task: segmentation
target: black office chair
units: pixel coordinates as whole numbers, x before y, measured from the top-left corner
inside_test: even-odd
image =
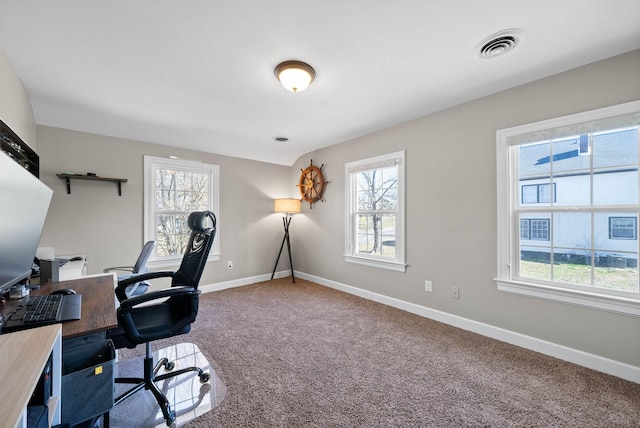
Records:
[[[136,262],[133,266],[123,266],[111,267],[104,269],[104,274],[113,271],[121,271],[128,272],[125,274],[117,274],[118,281],[120,281],[139,274],[146,273],[148,270],[146,266],[146,263],[155,245],[155,241],[147,241],[141,251]],[[135,295],[144,294],[148,289],[150,283],[143,281],[141,282],[137,282],[128,286],[125,291],[126,296],[130,297]]]
[[[159,404],[168,426],[175,422],[175,412],[171,409],[167,399],[155,382],[197,370],[201,383],[209,382],[209,375],[196,366],[158,375],[157,372],[163,367],[167,370],[173,370],[175,364],[164,357],[154,365],[150,342],[161,339],[184,334],[189,332],[198,312],[199,294],[198,285],[216,234],[216,217],[211,211],[192,212],[188,219],[188,226],[192,231],[179,269],[174,272],[149,272],[119,281],[115,292],[121,306],[117,309],[118,327],[109,331],[109,336],[117,349],[124,348],[134,348],[140,344],[146,344],[146,355],[144,361],[144,378],[116,378],[115,383],[131,383],[136,385],[115,399],[115,406],[143,388],[151,391]],[[125,291],[128,286],[135,282],[155,279],[164,277],[171,277],[171,287],[127,298]],[[154,304],[146,303],[154,300],[159,300]]]

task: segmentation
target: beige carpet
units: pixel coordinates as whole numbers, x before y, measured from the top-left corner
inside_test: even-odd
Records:
[[[226,389],[224,399],[210,411],[186,423],[184,427],[592,427],[640,427],[640,385],[542,355],[299,279],[294,284],[287,278],[202,295],[199,316],[190,334],[154,344],[158,348],[190,341],[198,346]],[[142,348],[120,354],[125,360],[143,352]],[[111,425],[116,428],[135,425]]]

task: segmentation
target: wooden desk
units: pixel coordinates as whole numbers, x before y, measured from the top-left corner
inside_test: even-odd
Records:
[[[116,276],[112,274],[88,276],[72,280],[54,283],[42,284],[39,289],[31,291],[31,296],[46,295],[59,289],[68,288],[75,290],[77,294],[82,295],[82,305],[81,320],[62,322],[62,335],[63,339],[71,338],[105,331],[117,327],[117,323],[114,288],[116,283]],[[21,300],[9,300],[2,310],[6,317],[20,304]]]
[[[62,335],[63,339],[81,336],[104,331],[117,327],[117,322],[114,290],[117,278],[112,273],[98,276],[89,276],[62,282],[41,285],[40,289],[32,291],[32,295],[45,295],[57,290],[65,288],[72,288],[77,294],[82,295],[82,306],[81,319],[76,321],[67,321],[62,324]]]

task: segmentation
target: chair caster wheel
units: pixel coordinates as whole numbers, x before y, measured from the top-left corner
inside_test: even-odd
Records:
[[[200,380],[201,383],[204,384],[210,381],[210,377],[209,373],[203,373],[203,374],[199,376]]]
[[[175,367],[175,362],[171,361],[172,362],[167,362],[165,365],[165,371],[170,371],[174,369]]]

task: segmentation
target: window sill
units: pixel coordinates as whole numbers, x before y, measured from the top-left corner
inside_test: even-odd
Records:
[[[558,288],[547,286],[507,280],[496,279],[497,287],[499,291],[565,303],[618,313],[621,314],[640,317],[640,300],[628,298],[601,295],[589,292]]]
[[[346,262],[358,264],[390,270],[402,272],[406,272],[406,264],[395,261],[368,258],[350,255],[343,255]]]

